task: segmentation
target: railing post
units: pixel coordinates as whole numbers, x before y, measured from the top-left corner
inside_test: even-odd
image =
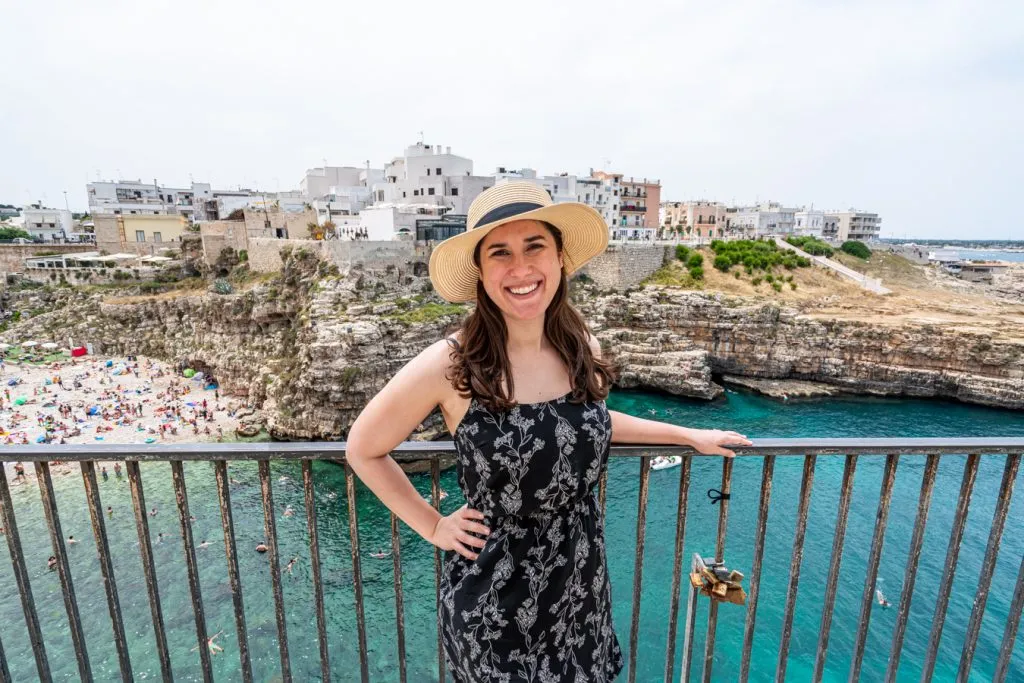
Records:
[[[184,548],[190,593],[193,608],[200,661],[205,683],[212,683],[213,677],[202,598],[199,572],[195,554],[195,548],[191,525],[191,515],[189,509],[182,462],[181,460],[171,460],[172,477],[179,517]]]
[[[744,630],[743,647],[739,680],[744,683],[748,680],[759,593],[760,577],[766,533],[767,519],[772,488],[772,483],[775,455],[769,455],[764,456],[758,515],[756,524],[756,528],[753,563],[751,571],[750,586]]]
[[[720,508],[716,541],[716,561],[724,561],[724,550],[728,516],[729,496],[731,489],[731,480],[734,458],[730,457],[722,457],[722,475],[721,492],[723,496],[719,503]],[[718,602],[712,599],[709,606],[707,633],[705,644],[704,665],[702,674],[704,683],[711,683],[717,621]]]
[[[832,552],[823,605],[813,676],[814,683],[820,683],[827,657],[830,629],[838,583],[838,578],[842,559],[844,542],[857,460],[858,455],[850,454],[846,456],[837,519],[833,539]]]
[[[676,536],[673,557],[673,578],[671,595],[665,670],[664,680],[671,681],[673,677],[676,633],[681,586],[681,569],[686,527],[688,493],[692,456],[686,454],[682,459],[676,516],[677,523]]]
[[[636,529],[636,550],[634,558],[633,587],[633,599],[632,601],[628,682],[634,683],[636,679],[637,663],[636,659],[637,653],[639,630],[640,607],[642,592],[643,556],[644,552],[646,517],[651,456],[643,456],[640,460],[640,481],[638,499],[638,511]]]
[[[248,643],[241,583],[237,557],[237,550],[235,538],[229,488],[230,481],[225,460],[215,460],[214,467],[225,545],[225,552],[234,611],[242,677],[243,683],[252,683],[253,679]]]
[[[315,494],[313,482],[312,461],[303,459],[302,464],[303,485],[310,547],[310,560],[313,580],[314,602],[317,624],[318,639],[321,662],[321,674],[323,683],[329,683],[330,679],[329,652],[326,633],[326,622],[320,560]]]
[[[27,629],[33,652],[40,681],[48,683],[52,680],[38,616],[36,611],[24,555],[22,549],[14,510],[10,494],[4,462],[0,459],[0,523],[4,528]]]
[[[984,613],[992,577],[994,572],[1002,535],[1012,499],[1013,491],[1021,457],[1019,453],[1013,453],[1006,456],[1004,471],[991,527],[984,560],[979,573],[978,587],[975,596],[972,612],[966,633],[957,678],[958,683],[966,683],[970,676],[971,667]]]
[[[276,529],[276,511],[273,503],[272,486],[269,460],[261,459],[258,463],[258,468],[264,517],[264,526],[269,557],[269,566],[275,606],[275,615],[278,632],[280,659],[283,683],[291,683],[290,659],[287,632],[287,625],[280,571]]]
[[[364,606],[364,597],[361,573],[360,543],[358,529],[358,513],[356,497],[355,477],[350,465],[346,460],[344,467],[351,547],[351,555],[353,566],[353,579],[356,609],[357,632],[360,654],[360,666],[361,680],[365,683],[369,680],[368,665],[366,654],[366,636]]]
[[[814,478],[816,456],[808,453],[804,458],[804,462],[797,515],[797,520],[792,551],[789,580],[783,622],[780,648],[776,671],[776,681],[784,683],[788,659],[789,644],[797,594],[810,501]]]
[[[76,597],[69,565],[49,467],[48,462],[35,462],[35,468],[37,479],[52,545],[57,562],[58,573],[62,588],[62,592],[81,679],[86,682],[93,680]]]
[[[854,683],[859,680],[862,661],[871,611],[874,600],[875,585],[883,546],[894,481],[899,458],[899,454],[888,454],[886,459],[871,549],[869,556],[857,632],[856,633],[849,680]]]

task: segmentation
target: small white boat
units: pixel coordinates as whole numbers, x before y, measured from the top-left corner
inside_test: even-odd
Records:
[[[667,469],[681,464],[682,460],[682,456],[657,456],[651,460],[651,469],[658,470]]]

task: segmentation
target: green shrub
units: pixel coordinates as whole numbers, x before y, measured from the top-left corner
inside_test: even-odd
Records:
[[[790,281],[789,283],[792,290],[796,290],[797,288],[797,283]]]
[[[832,256],[834,250],[826,243],[812,236],[793,236],[785,238],[787,242],[795,246],[812,255],[818,255],[828,257]]]
[[[735,279],[740,279],[741,277],[741,275],[739,271],[734,271],[733,274]]]
[[[765,281],[769,283],[773,283],[774,281],[774,275],[770,273],[769,273],[764,276]]]
[[[686,246],[682,245],[677,245],[675,250],[676,258],[681,261],[685,262],[689,259],[690,250]]]
[[[719,255],[715,257],[713,265],[717,269],[723,272],[727,272],[733,264],[731,258],[726,255]]]
[[[244,263],[248,261],[248,257],[247,250],[239,250],[238,255],[238,259],[240,263]]]
[[[689,269],[689,273],[691,277],[695,280],[702,280],[704,275],[703,268],[699,265],[692,265]]]
[[[692,253],[687,261],[687,266],[691,269],[703,266],[703,256],[698,253]]]
[[[762,277],[758,276],[753,278],[752,277],[751,283],[752,285],[757,286],[762,282]]]
[[[777,292],[781,292],[782,288],[782,284],[779,282],[772,282],[771,285],[773,289]]]
[[[862,242],[855,240],[848,240],[843,243],[840,248],[844,252],[867,261],[871,255],[871,250]]]

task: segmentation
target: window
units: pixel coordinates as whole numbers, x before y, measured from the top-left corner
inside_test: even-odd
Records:
[[[452,189],[451,187],[451,196],[458,196],[458,189],[457,187],[453,187]]]
[[[160,232],[154,232],[153,235],[153,241],[158,243],[162,241],[162,237]]]
[[[618,210],[618,206],[617,204],[613,204],[612,210],[614,211]]]
[[[435,193],[435,188],[431,187],[432,188],[428,188],[428,195],[434,195]]]
[[[419,196],[419,190],[414,190],[413,192],[413,196]]]
[[[429,168],[426,169],[427,173],[426,172],[427,176],[430,176],[431,174],[431,169]]]
[[[402,192],[402,197],[405,198],[406,198],[407,195],[405,191]]]
[[[139,242],[145,242],[145,234],[143,230],[137,230],[136,233],[136,241]]]
[[[441,174],[442,176],[442,169],[439,167],[435,169],[436,171],[436,175],[440,176]]]

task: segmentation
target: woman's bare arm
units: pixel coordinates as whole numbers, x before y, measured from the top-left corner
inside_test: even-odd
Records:
[[[441,340],[423,351],[403,367],[365,407],[351,427],[346,447],[348,461],[354,471],[388,508],[426,540],[431,541],[435,527],[442,516],[416,491],[406,474],[389,454],[445,399],[452,387],[444,375],[449,362],[449,348],[446,340]]]
[[[679,445],[691,447],[701,453],[734,456],[734,452],[722,447],[725,445],[751,445],[744,435],[731,431],[693,429],[658,421],[639,418],[616,411],[609,411],[612,425],[611,443]],[[600,343],[592,335],[589,340],[591,349],[596,357],[601,357]]]

